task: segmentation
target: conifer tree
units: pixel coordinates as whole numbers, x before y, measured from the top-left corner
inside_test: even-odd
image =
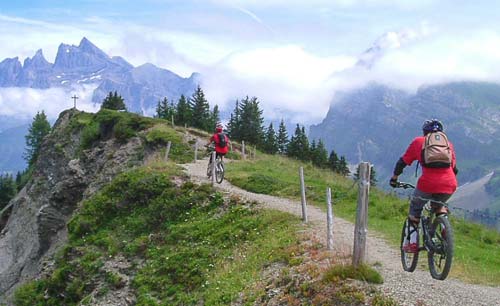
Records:
[[[242,100],[239,106],[238,123],[237,127],[239,140],[243,140],[244,141],[258,146],[262,146],[263,142],[264,135],[263,122],[264,120],[262,115],[263,113],[259,106],[259,103],[256,97],[249,98],[248,96]]]
[[[241,119],[240,112],[240,107],[239,100],[236,100],[235,107],[233,113],[230,114],[230,119],[227,126],[229,135],[232,139],[239,140],[241,140],[240,125],[240,117]]]
[[[182,126],[186,124],[188,125],[192,125],[191,122],[191,116],[192,118],[191,110],[189,104],[184,95],[181,95],[176,106],[175,115],[175,121],[177,124]]]
[[[343,156],[341,156],[339,162],[339,166],[338,173],[339,173],[344,176],[348,176],[350,173],[347,163],[346,158]]]
[[[163,99],[163,100],[158,101],[157,107],[156,109],[156,113],[155,117],[162,119],[170,120],[172,118],[170,117],[173,113],[173,109],[172,111],[170,104],[169,106],[168,100],[165,96]]]
[[[310,160],[310,152],[308,139],[305,133],[305,129],[303,126],[302,128],[297,124],[294,135],[291,138],[288,144],[287,151],[288,156],[296,158],[302,160]]]
[[[339,168],[339,163],[340,161],[337,154],[334,150],[332,150],[329,156],[328,161],[328,166],[332,171],[336,173],[340,173]]]
[[[312,160],[313,164],[321,168],[327,168],[328,166],[328,154],[324,144],[322,140],[320,139],[319,138],[317,145],[315,143],[315,147],[313,150],[311,144],[311,152]]]
[[[43,139],[50,132],[51,128],[44,111],[40,112],[37,112],[28,130],[28,134],[25,136],[26,144],[26,150],[24,154],[24,158],[28,163],[30,167],[36,160],[39,154],[40,147]]]
[[[211,127],[209,127],[210,123],[210,113],[209,104],[205,97],[204,93],[199,84],[196,90],[191,97],[189,102],[192,116],[191,119],[191,124],[193,127],[201,129],[207,131],[211,131],[214,129]]]
[[[278,146],[276,133],[274,130],[272,122],[271,122],[268,127],[265,135],[264,150],[267,153],[272,154],[276,154],[279,150]]]
[[[14,180],[11,175],[7,174],[5,175],[0,175],[0,210],[2,210],[17,193],[17,188]]]
[[[279,126],[277,138],[278,152],[281,154],[286,154],[287,152],[287,148],[289,140],[288,139],[288,135],[286,127],[284,122],[282,118]]]
[[[211,130],[214,130],[217,123],[220,122],[220,114],[218,109],[218,105],[216,104],[213,109],[213,110],[210,115],[210,121],[209,126]]]
[[[101,109],[124,110],[126,111],[126,107],[123,98],[117,94],[117,91],[113,92],[115,93],[109,92],[108,96],[104,99],[104,100],[101,106]]]

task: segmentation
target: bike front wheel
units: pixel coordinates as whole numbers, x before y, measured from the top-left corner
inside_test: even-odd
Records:
[[[224,178],[224,165],[221,160],[221,162],[218,162],[216,166],[216,179],[217,183],[221,184]]]
[[[454,246],[454,235],[448,218],[446,215],[442,215],[435,218],[431,226],[429,233],[432,244],[432,248],[428,253],[428,258],[429,268],[431,275],[434,279],[442,280],[446,279],[451,268]]]
[[[419,233],[410,222],[408,218],[404,222],[402,230],[400,247],[401,253],[401,259],[402,265],[404,270],[408,272],[413,272],[416,268],[419,254],[418,249]],[[416,237],[417,245],[417,252],[410,252],[405,250],[405,246],[410,243],[410,237],[409,232],[413,230],[417,231],[416,232],[417,238]]]
[[[210,178],[212,174],[212,164],[210,161],[207,166],[207,177]]]

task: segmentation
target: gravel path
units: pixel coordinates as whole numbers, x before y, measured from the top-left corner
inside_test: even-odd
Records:
[[[467,284],[457,280],[449,278],[444,281],[433,280],[427,268],[427,257],[425,253],[418,261],[426,264],[412,273],[404,272],[401,266],[399,250],[395,249],[374,233],[369,232],[367,240],[367,263],[377,263],[376,267],[384,278],[384,284],[380,285],[379,289],[396,300],[402,305],[483,305],[487,306],[500,305],[500,287],[492,287]],[[292,200],[267,195],[251,193],[234,186],[225,180],[215,186],[225,192],[238,195],[245,199],[259,202],[266,207],[291,213],[300,217],[302,215],[300,202]],[[334,237],[335,253],[352,254],[354,225],[340,218],[334,217]],[[309,205],[307,209],[309,222],[320,240],[326,242],[326,213],[315,207]],[[207,183],[206,171],[207,159],[194,163],[182,165],[194,181]]]

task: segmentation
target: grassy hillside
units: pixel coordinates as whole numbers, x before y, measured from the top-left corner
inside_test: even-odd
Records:
[[[96,114],[76,114],[68,131],[69,138],[60,141],[70,141],[77,135],[83,140],[79,152],[99,146],[101,141],[114,141],[125,149],[127,142],[135,136],[144,140],[144,156],[155,156],[155,150],[161,150],[168,141],[172,141],[171,159],[167,162],[162,161],[161,155],[142,166],[136,166],[118,175],[97,193],[82,203],[68,224],[68,242],[57,254],[54,261],[45,267],[38,279],[27,283],[17,289],[13,301],[15,305],[87,305],[106,304],[123,305],[132,302],[136,305],[257,305],[268,304],[274,299],[292,305],[341,305],[395,305],[393,300],[385,297],[372,287],[354,284],[346,279],[358,279],[374,283],[382,282],[380,275],[366,265],[355,271],[352,267],[319,265],[314,261],[327,259],[321,253],[317,243],[304,243],[304,226],[297,217],[282,212],[258,209],[255,205],[230,196],[224,196],[209,185],[197,185],[192,183],[175,163],[192,160],[192,140],[181,131],[176,131],[160,120],[111,111],[103,111]]]
[[[331,187],[334,206],[334,214],[351,221],[355,220],[357,197],[357,186],[350,180],[334,174],[330,171],[317,169],[309,164],[304,164],[284,157],[259,154],[257,160],[233,162],[226,168],[228,181],[240,187],[254,192],[268,194],[296,199],[300,199],[299,167],[304,166],[307,202],[326,209],[326,188]],[[500,234],[494,231],[478,225],[451,218],[456,233],[455,254],[451,275],[474,283],[500,285]],[[385,193],[373,187],[370,191],[369,212],[369,229],[379,232],[398,248],[402,223],[407,214],[408,206],[407,201]],[[420,261],[426,264],[425,260]]]

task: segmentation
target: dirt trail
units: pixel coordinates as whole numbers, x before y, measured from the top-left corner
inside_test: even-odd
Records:
[[[367,260],[369,264],[377,263],[376,268],[382,275],[384,279],[384,284],[380,285],[379,289],[396,300],[402,305],[483,305],[487,306],[500,305],[500,287],[492,287],[466,284],[460,281],[449,278],[444,281],[433,280],[427,269],[427,258],[425,253],[418,262],[425,262],[424,266],[412,273],[404,272],[401,266],[399,250],[391,246],[384,240],[373,233],[369,232],[367,240]],[[237,195],[248,200],[259,202],[266,207],[291,213],[300,217],[302,214],[300,202],[288,199],[248,192],[230,184],[225,180],[220,184],[216,184],[222,191]],[[334,252],[342,254],[352,254],[354,224],[334,216]],[[313,206],[308,206],[307,210],[309,223],[316,235],[326,244],[326,213]],[[181,165],[186,169],[186,173],[195,181],[207,183],[206,170],[207,160],[202,160],[195,163]]]

